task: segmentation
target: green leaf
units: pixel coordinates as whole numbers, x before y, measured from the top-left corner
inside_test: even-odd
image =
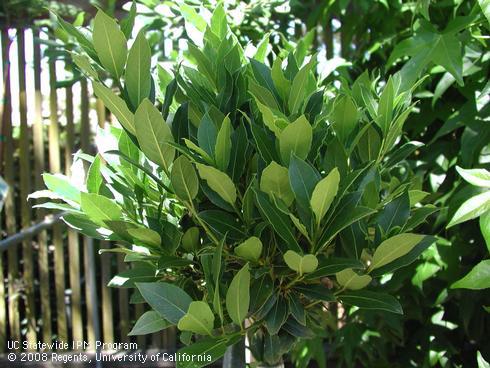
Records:
[[[483,169],[464,169],[456,165],[457,172],[462,176],[464,180],[473,185],[480,187],[485,187],[490,188],[490,171]]]
[[[283,200],[285,204],[289,207],[294,200],[294,194],[291,189],[289,182],[288,169],[278,164],[274,161],[271,162],[262,172],[260,180],[260,190],[266,193],[270,196],[275,196]]]
[[[315,255],[309,254],[302,256],[294,251],[288,250],[283,256],[284,260],[288,267],[295,271],[301,276],[305,273],[310,273],[316,270],[318,266],[318,260]]]
[[[121,208],[112,200],[104,196],[92,193],[81,193],[81,209],[90,219],[92,221],[105,227],[108,225],[105,225],[105,221],[118,220],[121,218],[122,214]]]
[[[217,137],[216,127],[213,121],[207,112],[203,116],[199,125],[197,134],[199,146],[201,148],[211,157],[214,157]]]
[[[410,213],[410,203],[409,196],[407,192],[403,193],[403,194],[387,204],[378,214],[376,217],[376,222],[385,233],[388,233],[389,230],[396,227],[403,227],[407,221]]]
[[[360,290],[354,291],[345,292],[337,296],[342,303],[356,306],[362,309],[375,310],[382,310],[398,314],[403,314],[402,308],[399,302],[392,296],[388,294],[376,292],[365,290]]]
[[[306,314],[305,309],[297,295],[293,293],[291,293],[288,298],[289,304],[289,309],[294,319],[299,323],[304,326],[306,326]]]
[[[475,266],[473,268],[470,272],[461,279],[452,284],[450,288],[462,288],[467,289],[478,290],[490,288],[490,260],[487,259],[482,261]]]
[[[336,273],[336,279],[339,284],[345,289],[358,290],[363,288],[367,286],[371,282],[372,278],[368,274],[362,275],[358,275],[352,268],[348,268]]]
[[[130,336],[151,334],[165,329],[170,326],[169,322],[160,316],[157,312],[153,311],[147,311],[138,319],[132,329],[128,334]]]
[[[409,253],[417,244],[421,242],[425,235],[409,233],[402,233],[394,236],[384,241],[376,248],[370,268],[375,269],[387,264]]]
[[[271,76],[276,89],[278,91],[279,95],[283,101],[286,101],[290,90],[291,84],[289,80],[284,76],[281,65],[282,65],[282,60],[277,56],[274,60],[271,71]]]
[[[224,9],[221,2],[215,9],[211,18],[211,29],[214,34],[221,40],[225,38],[227,34],[228,28],[225,10]]]
[[[222,123],[221,127],[217,135],[215,149],[215,159],[216,165],[220,171],[225,171],[228,167],[230,160],[230,156],[231,152],[232,144],[231,140],[232,128],[230,120],[228,116],[226,116]]]
[[[43,180],[47,188],[61,197],[63,200],[72,201],[76,203],[80,203],[81,199],[81,195],[80,190],[71,184],[69,178],[61,174],[53,174],[43,173]]]
[[[86,181],[87,189],[90,193],[98,193],[100,188],[103,183],[103,177],[101,171],[101,157],[98,153],[97,155],[92,163],[89,168]]]
[[[394,93],[395,94],[392,77],[390,77],[380,97],[377,114],[377,117],[375,121],[380,127],[384,134],[388,131],[390,127],[393,114]]]
[[[224,355],[229,344],[229,341],[225,339],[204,339],[183,348],[178,351],[179,356],[187,356],[194,357],[199,356],[206,357],[210,356],[210,359],[178,359],[176,363],[176,368],[198,368],[210,365]]]
[[[293,230],[294,228],[289,217],[282,212],[270,202],[266,194],[256,190],[254,190],[257,202],[257,205],[262,215],[270,223],[274,230],[286,243],[288,248],[302,254],[301,248],[297,242]],[[286,251],[282,246],[280,250],[284,253]]]
[[[487,20],[490,24],[490,1],[488,0],[478,0],[478,2],[481,8],[483,13],[487,19]]]
[[[297,73],[293,80],[290,91],[289,95],[288,102],[289,109],[291,114],[298,113],[300,109],[303,104],[306,97],[306,86],[308,77],[313,66],[315,61],[315,57],[312,57],[310,61]]]
[[[168,169],[173,160],[175,153],[175,149],[166,143],[174,141],[170,128],[164,120],[160,112],[148,99],[144,99],[138,108],[135,114],[135,119],[138,123],[136,125],[136,136],[140,145],[141,149],[146,156],[152,161],[165,169]]]
[[[236,217],[232,216],[227,212],[216,210],[207,210],[199,213],[199,217],[210,226],[213,231],[217,233],[220,237],[224,237],[227,234],[230,240],[237,240],[242,239],[246,236],[243,229],[242,230],[241,224]]]
[[[249,267],[247,263],[234,277],[231,282],[226,295],[226,307],[230,317],[234,323],[240,326],[248,313],[250,301],[250,276]]]
[[[127,52],[127,42],[123,33],[120,29],[115,20],[100,10],[96,14],[94,21],[93,38],[94,47],[103,66],[117,79],[118,79],[122,76],[126,62]]]
[[[485,240],[487,247],[490,253],[490,211],[489,211],[480,216],[480,229]]]
[[[205,31],[207,26],[206,22],[194,9],[194,8],[184,3],[180,6],[181,15],[185,18],[186,22],[188,22],[195,26],[199,31],[203,32]]]
[[[330,258],[321,257],[319,260],[319,265],[317,269],[313,272],[306,276],[307,280],[319,279],[323,277],[333,275],[347,268],[363,269],[364,265],[361,261],[354,259],[335,257]]]
[[[288,316],[288,302],[281,297],[279,297],[265,318],[265,325],[270,335],[276,335],[279,331],[282,326],[286,321]]]
[[[318,226],[325,215],[334,199],[337,193],[340,180],[340,175],[338,169],[334,168],[328,175],[316,184],[315,188],[312,193],[310,201],[311,207],[313,211],[316,216]]]
[[[197,174],[193,166],[187,158],[183,155],[180,155],[174,162],[172,167],[172,171],[170,177],[171,183],[176,195],[183,200],[192,201],[197,195],[199,188],[199,183],[198,179]]]
[[[214,320],[215,318],[209,306],[206,302],[202,301],[194,301],[190,303],[187,313],[179,320],[177,327],[180,331],[188,331],[202,335],[212,335],[212,330],[214,326]]]
[[[356,126],[359,116],[357,108],[353,100],[348,96],[343,95],[336,100],[333,110],[330,116],[330,120],[332,121],[333,128],[336,134],[341,142],[345,142],[349,136]]]
[[[71,55],[72,59],[79,69],[84,73],[91,78],[95,80],[98,80],[98,75],[96,70],[94,69],[89,60],[85,55],[75,54],[77,53],[71,53]]]
[[[217,193],[220,197],[233,206],[235,204],[237,195],[235,186],[233,182],[228,175],[224,173],[213,167],[200,164],[196,164],[200,177],[205,180],[211,189]]]
[[[159,234],[155,231],[148,228],[138,227],[140,228],[128,229],[127,231],[130,236],[135,240],[135,243],[140,243],[144,245],[148,245],[156,247],[161,247],[161,238]]]
[[[191,297],[186,292],[174,285],[162,282],[156,282],[154,283],[135,283],[138,289],[145,300],[152,308],[168,321],[173,324],[177,324],[182,317],[186,314],[192,301]]]
[[[297,202],[302,208],[306,209],[310,208],[310,199],[313,191],[320,179],[320,176],[316,170],[308,163],[300,159],[293,155],[290,162],[289,169],[289,181]]]
[[[150,71],[151,63],[151,52],[149,44],[145,37],[144,30],[140,31],[133,44],[128,54],[128,58],[125,73],[125,86],[132,104],[136,109],[142,101],[149,96],[151,87],[151,75]]]
[[[136,13],[137,9],[135,0],[133,0],[131,6],[128,16],[121,21],[121,30],[127,39],[131,38],[132,30],[133,30]]]
[[[291,155],[294,154],[301,159],[306,159],[310,150],[312,141],[312,127],[304,115],[302,115],[296,120],[287,126],[279,135],[279,145],[282,162],[287,165],[289,165]]]
[[[134,120],[134,116],[129,109],[123,99],[118,96],[108,88],[99,82],[93,81],[92,83],[95,94],[102,100],[104,104],[109,110],[118,120],[125,130],[134,135],[136,134],[136,132]]]
[[[463,222],[476,218],[489,211],[490,211],[490,190],[485,192],[474,196],[466,201],[461,205],[453,216],[447,227],[448,228]]]
[[[199,245],[199,228],[197,227],[192,227],[188,229],[187,229],[183,235],[182,238],[182,246],[186,251],[190,252],[198,249]]]
[[[260,239],[254,236],[252,236],[243,242],[235,248],[234,247],[234,252],[236,255],[249,261],[256,261],[259,259],[262,252],[263,245]]]

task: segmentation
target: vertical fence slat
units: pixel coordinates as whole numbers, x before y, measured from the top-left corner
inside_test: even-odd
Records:
[[[35,93],[34,110],[33,141],[34,151],[34,181],[36,190],[43,188],[42,174],[45,169],[44,134],[42,111],[41,70],[41,52],[40,45],[36,40],[39,36],[39,29],[33,30],[33,52],[34,86]],[[37,235],[38,247],[39,288],[40,300],[41,316],[40,320],[42,324],[42,338],[44,342],[50,342],[52,333],[51,324],[50,291],[50,281],[48,257],[48,250],[47,231],[43,230]],[[45,211],[41,208],[36,209],[36,219],[39,221],[45,217]]]
[[[53,229],[54,259],[55,287],[56,299],[56,310],[57,332],[58,340],[63,341],[67,341],[67,325],[65,309],[65,281],[64,258],[62,231],[60,224],[54,224]],[[50,114],[49,137],[49,160],[50,172],[59,173],[61,164],[60,159],[59,135],[57,98],[56,83],[56,64],[52,59],[49,63],[50,97]]]
[[[0,254],[0,353],[4,352],[6,347],[7,331],[7,309],[5,287],[4,282],[5,278],[4,271],[4,254]],[[0,117],[2,120],[2,128],[0,129],[0,133],[2,136],[2,140],[0,140],[0,170],[3,174],[4,170],[3,164],[4,144],[7,137],[4,135],[5,123],[5,115],[7,107],[6,105],[5,84],[6,75],[8,72],[8,59],[5,59],[2,51],[2,103],[0,103]],[[0,215],[0,231],[2,224],[1,212]],[[4,43],[3,37],[1,37],[2,49],[4,46],[3,41]]]
[[[141,316],[144,312],[144,305],[145,304],[139,303],[135,305],[135,316],[134,321],[137,321]],[[146,345],[146,339],[147,335],[137,335],[137,344],[139,349],[145,349]]]
[[[67,228],[68,236],[69,276],[71,292],[71,317],[72,335],[73,341],[83,341],[83,325],[81,303],[80,272],[80,246],[78,233],[71,228]],[[70,170],[72,163],[72,154],[74,150],[75,139],[73,101],[73,90],[71,85],[65,88],[66,96],[66,136],[65,159],[65,175],[71,175]]]
[[[113,326],[114,324],[113,311],[112,292],[112,288],[108,287],[107,285],[110,280],[111,276],[111,260],[112,254],[104,254],[100,256],[101,262],[101,279],[102,301],[102,325],[104,342],[114,342],[114,330]],[[103,250],[105,248],[109,248],[109,243],[102,240],[100,246]]]
[[[128,342],[129,340],[128,336],[129,330],[129,307],[128,290],[124,288],[120,288],[118,291],[119,295],[119,318],[120,340],[122,342]],[[118,273],[123,271],[128,268],[124,262],[124,255],[117,254],[118,269]]]
[[[5,201],[5,207],[6,227],[7,235],[12,235],[16,233],[16,225],[14,193],[15,184],[14,179],[14,150],[12,132],[11,109],[10,71],[9,52],[11,41],[8,34],[8,29],[2,29],[2,58],[5,62],[4,67],[4,100],[3,133],[5,139],[4,158],[10,158],[5,160],[4,173],[4,178],[10,188],[10,192]],[[18,295],[17,285],[16,281],[19,277],[18,272],[18,261],[17,248],[15,247],[8,250],[8,318],[11,340],[21,341]]]
[[[27,119],[26,72],[25,55],[25,33],[24,29],[17,29],[17,47],[19,94],[20,137],[20,188],[21,220],[22,228],[28,228],[31,224],[31,214],[30,207],[26,199],[30,191],[31,174],[30,165],[30,160],[31,156],[29,151],[30,137]],[[25,295],[25,315],[27,322],[27,326],[26,337],[30,347],[37,342],[36,323],[36,317],[34,295],[34,275],[32,244],[32,239],[28,239],[22,242],[23,258],[23,275]]]
[[[97,287],[95,273],[96,264],[95,260],[93,240],[86,237],[84,237],[84,258],[86,285],[86,301],[88,324],[87,322],[88,338],[92,348],[96,347],[94,342],[100,340],[100,330],[98,310]],[[81,80],[81,126],[80,130],[81,142],[81,150],[88,153],[90,145],[89,99],[87,81],[84,79]]]
[[[113,306],[113,291],[107,285],[111,277],[111,261],[112,255],[110,254],[100,256],[101,274],[102,309],[101,307],[102,315],[102,321],[103,337],[105,342],[114,342],[114,329]],[[101,100],[97,98],[96,103],[96,107],[97,119],[99,127],[104,128],[106,121],[105,107]],[[110,247],[109,243],[105,241],[100,241],[100,249],[105,249]]]

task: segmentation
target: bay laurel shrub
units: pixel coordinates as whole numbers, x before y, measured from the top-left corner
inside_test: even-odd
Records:
[[[400,301],[383,287],[384,281],[397,269],[411,263],[433,242],[433,238],[414,231],[437,208],[419,203],[424,196],[418,179],[402,161],[420,145],[402,136],[402,126],[415,105],[411,100],[414,85],[409,85],[396,73],[383,83],[366,72],[351,85],[341,79],[336,95],[317,78],[317,56],[300,47],[289,53],[284,50],[266,60],[260,47],[255,58],[245,57],[244,51],[228,28],[224,9],[218,5],[208,25],[189,6],[181,9],[202,39],[202,44],[189,43],[185,61],[175,66],[173,79],[160,92],[152,74],[151,50],[143,30],[131,41],[134,12],[119,24],[100,10],[94,19],[92,29],[83,32],[61,19],[59,31],[74,40],[68,47],[77,66],[92,83],[93,89],[122,127],[111,126],[100,134],[115,143],[112,150],[100,149],[96,156],[78,155],[91,163],[82,188],[69,178],[58,174],[44,174],[47,190],[33,196],[55,199],[40,206],[66,211],[64,222],[90,237],[113,241],[117,246],[109,251],[123,254],[131,268],[114,277],[109,285],[133,289],[132,303],[147,303],[150,308],[135,324],[131,334],[148,334],[174,325],[181,331],[182,353],[211,355],[213,362],[223,356],[225,350],[247,336],[250,349],[257,363],[276,365],[297,341],[322,335],[336,315],[336,306],[374,310],[381,315],[404,313]],[[191,366],[210,364],[207,360]]]

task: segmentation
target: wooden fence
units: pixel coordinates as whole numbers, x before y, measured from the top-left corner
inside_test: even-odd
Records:
[[[97,256],[98,249],[110,247],[109,243],[93,240],[78,234],[62,223],[54,221],[53,225],[43,229],[4,252],[0,251],[0,353],[7,351],[7,341],[28,342],[31,347],[40,342],[61,341],[65,342],[86,341],[93,348],[95,341],[110,342],[137,342],[139,348],[175,349],[175,335],[173,329],[149,336],[127,337],[133,323],[145,310],[144,304],[130,304],[130,289],[113,289],[105,286],[114,274],[126,268],[122,258],[107,254]],[[0,171],[10,188],[0,220],[1,238],[6,239],[43,220],[47,214],[43,209],[33,210],[26,198],[29,193],[43,188],[41,174],[46,171],[70,174],[73,153],[79,149],[86,152],[91,152],[94,126],[103,126],[108,118],[102,105],[94,97],[85,79],[70,86],[57,88],[57,78],[61,80],[65,61],[47,61],[44,56],[45,46],[38,40],[47,37],[44,29],[1,29],[2,103],[0,107],[1,129],[0,152]]]

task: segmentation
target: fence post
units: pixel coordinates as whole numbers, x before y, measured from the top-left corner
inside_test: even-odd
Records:
[[[79,236],[77,232],[67,226],[68,238],[69,272],[69,277],[71,292],[71,315],[72,335],[73,341],[83,341],[83,325],[81,305],[80,270],[80,249]],[[73,160],[72,156],[74,149],[75,136],[74,127],[73,98],[73,90],[71,85],[65,88],[66,96],[66,135],[65,158],[65,174],[69,177]]]
[[[31,214],[30,207],[26,199],[31,190],[30,149],[29,150],[30,137],[27,119],[27,107],[26,84],[25,76],[26,72],[25,57],[25,29],[17,28],[17,43],[19,98],[20,130],[20,152],[19,156],[20,166],[20,195],[22,228],[28,228],[31,224]],[[34,296],[34,274],[32,244],[32,239],[29,238],[22,242],[23,258],[23,273],[25,296],[25,309],[27,324],[27,328],[26,337],[30,347],[37,342],[36,323],[36,316]]]
[[[4,112],[2,124],[5,140],[4,157],[12,158],[14,153],[13,139],[12,134],[11,107],[10,72],[9,53],[11,42],[7,28],[2,30],[2,58],[4,62]],[[20,330],[18,285],[16,281],[19,277],[18,270],[18,248],[13,248],[8,251],[8,316],[11,340],[20,342],[21,338]],[[14,163],[12,159],[7,159],[4,163],[4,177],[11,189],[5,201],[6,230],[8,235],[15,234],[16,230],[15,204],[14,197]]]
[[[38,190],[43,187],[42,174],[45,169],[44,134],[44,129],[42,113],[41,69],[41,52],[40,45],[36,40],[40,34],[38,29],[33,29],[33,63],[34,73],[35,107],[33,134],[34,156],[34,176],[35,189]],[[37,235],[38,247],[39,286],[41,303],[40,303],[42,327],[42,338],[44,342],[50,342],[52,337],[50,297],[50,282],[48,252],[47,230],[43,230]],[[44,219],[45,213],[45,209],[39,208],[36,211],[36,218],[39,222]]]
[[[58,339],[61,341],[67,341],[67,327],[65,303],[65,281],[64,254],[62,234],[60,224],[54,224],[53,229],[54,259],[55,271],[55,279],[57,326]],[[52,173],[60,173],[60,155],[59,136],[58,113],[56,82],[56,62],[52,59],[49,64],[50,98],[50,114],[49,137],[49,168]]]

